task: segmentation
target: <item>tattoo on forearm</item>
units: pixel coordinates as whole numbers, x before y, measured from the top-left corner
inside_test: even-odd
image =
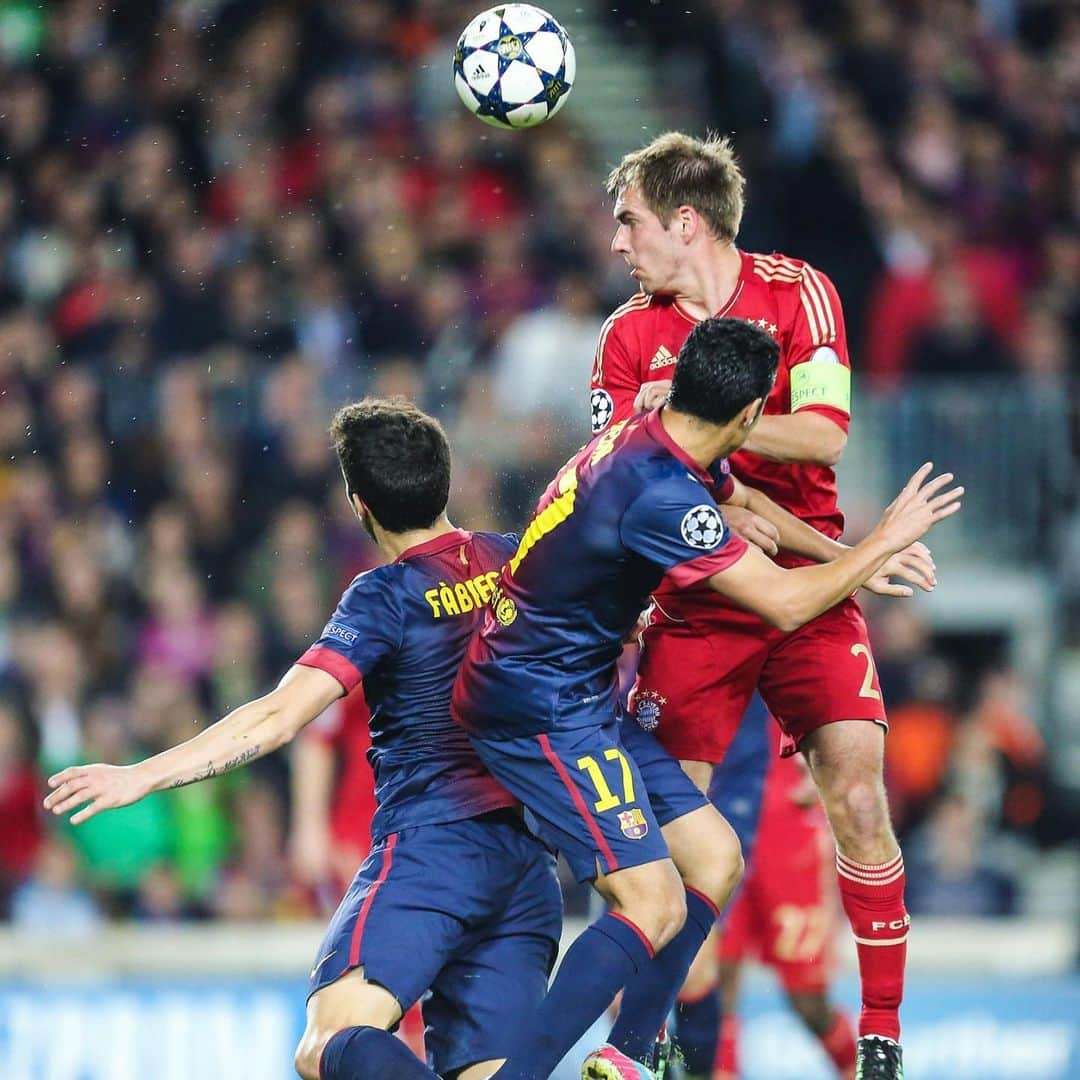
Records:
[[[208,779],[220,774],[233,770],[259,756],[261,747],[257,744],[241,751],[217,767],[213,761],[208,762],[205,768],[198,770],[190,776],[177,778],[171,785],[172,788],[177,788]]]

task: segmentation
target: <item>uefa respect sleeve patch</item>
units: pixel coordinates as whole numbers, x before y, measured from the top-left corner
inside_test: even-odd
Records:
[[[840,362],[834,350],[826,346],[816,350],[808,361],[791,368],[790,409],[793,414],[803,408],[817,405],[828,406],[850,414],[851,394],[851,371]]]

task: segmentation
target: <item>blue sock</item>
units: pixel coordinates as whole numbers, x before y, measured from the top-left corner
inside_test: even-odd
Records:
[[[719,1039],[721,1016],[719,989],[714,986],[706,994],[692,1001],[679,1001],[676,1006],[675,1038],[684,1063],[684,1071],[691,1076],[712,1077]]]
[[[438,1080],[436,1074],[420,1061],[407,1045],[388,1031],[368,1026],[358,1026],[344,1029],[336,1033],[326,1044],[320,1064],[320,1080],[366,1080],[370,1077],[392,1077],[396,1080]]]
[[[641,1061],[650,1052],[657,1034],[669,1015],[692,962],[716,920],[717,908],[702,893],[687,889],[687,919],[682,929],[625,988],[619,1013],[609,1038],[610,1043],[630,1058]]]
[[[496,1080],[547,1080],[557,1065],[633,976],[649,965],[652,949],[640,931],[625,918],[608,912],[586,929],[574,942],[565,955],[549,992],[503,1067],[496,1073]]]

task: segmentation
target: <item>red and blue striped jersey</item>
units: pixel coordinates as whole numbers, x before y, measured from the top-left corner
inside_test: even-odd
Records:
[[[461,820],[516,803],[512,796],[487,772],[449,710],[452,686],[467,645],[494,590],[500,567],[513,552],[516,537],[456,530],[406,551],[393,563],[363,573],[351,583],[317,642],[296,662],[329,672],[349,691],[361,681],[370,710],[371,748],[367,754],[375,774],[376,810],[372,825],[373,840],[416,825]]]
[[[730,566],[745,550],[745,542],[729,532],[711,493],[716,481],[671,440],[657,411],[619,423],[583,448],[562,469],[543,495],[516,551],[504,569],[480,631],[470,644],[454,693],[452,709],[465,728],[478,737],[496,739],[586,726],[612,718],[617,705],[616,660],[649,596],[663,576],[688,586]]]

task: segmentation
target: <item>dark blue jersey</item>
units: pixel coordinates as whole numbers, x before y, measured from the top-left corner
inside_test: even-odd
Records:
[[[457,530],[405,551],[395,562],[360,575],[351,583],[318,641],[296,662],[327,671],[348,691],[362,680],[371,715],[372,747],[368,756],[374,771],[377,808],[371,828],[374,840],[412,826],[460,820],[516,803],[512,796],[487,772],[449,711],[451,690],[468,643],[493,592],[500,567],[513,551],[516,537]]]
[[[544,494],[514,556],[508,561],[480,633],[473,640],[454,691],[453,710],[460,722],[478,738],[503,738],[587,726],[612,718],[616,705],[616,660],[650,593],[665,575],[678,584],[688,586],[730,566],[745,550],[745,542],[728,532],[711,493],[716,481],[667,436],[659,411],[618,424],[582,449],[560,472]]]

